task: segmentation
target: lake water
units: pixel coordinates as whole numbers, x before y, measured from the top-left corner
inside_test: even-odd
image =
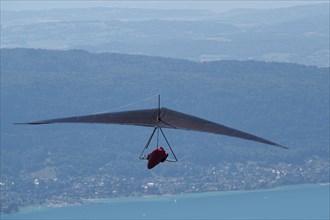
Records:
[[[59,208],[37,207],[24,209],[19,213],[1,216],[1,219],[150,219],[160,218],[163,219],[329,219],[329,184],[324,185],[302,185],[285,187],[269,190],[225,192],[215,192],[165,196],[142,198],[118,198],[89,201],[80,206],[63,207]]]

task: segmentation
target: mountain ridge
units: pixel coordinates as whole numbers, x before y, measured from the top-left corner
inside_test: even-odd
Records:
[[[2,37],[1,48],[15,48],[19,47],[30,48],[65,49],[81,49],[96,52],[115,52],[127,54],[141,54],[155,56],[181,58],[193,60],[249,60],[274,61],[296,63],[329,67],[329,14],[327,4],[322,5],[293,7],[284,9],[264,10],[249,12],[244,11],[237,14],[223,14],[204,11],[200,14],[193,10],[183,14],[169,9],[159,14],[157,10],[148,10],[144,13],[142,9],[131,9],[127,11],[116,10],[116,14],[111,14],[113,9],[109,8],[102,9],[88,9],[89,13],[85,13],[84,9],[68,9],[64,11],[58,9],[49,13],[33,13],[17,12],[13,15],[2,13],[1,28]]]

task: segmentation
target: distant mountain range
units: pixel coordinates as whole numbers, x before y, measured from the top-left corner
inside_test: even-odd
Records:
[[[286,62],[329,67],[329,3],[276,9],[258,10],[243,9],[231,11],[227,13],[219,13],[203,10],[166,10],[144,9],[106,8],[74,9],[58,9],[39,11],[2,11],[1,20],[1,48],[8,48],[25,47],[32,48],[65,49],[83,49],[94,52],[114,52],[190,59],[197,61],[224,60],[253,60]]]
[[[320,68],[295,64],[252,61],[234,61],[196,62],[180,59],[109,53],[92,53],[80,50],[67,50],[23,49],[1,49],[1,212],[17,211],[19,207],[39,204],[76,203],[85,198],[156,195],[208,191],[269,188],[280,185],[328,182],[329,173],[329,68]],[[256,143],[216,135],[167,129],[166,133],[179,159],[180,163],[165,163],[151,171],[147,170],[145,162],[137,159],[152,129],[117,125],[69,125],[19,126],[12,123],[101,112],[157,107],[157,94],[161,94],[162,106],[178,110],[261,136],[289,147],[287,150]],[[149,150],[157,144],[154,139]],[[150,182],[155,184],[148,188]],[[164,139],[159,144],[164,145]]]

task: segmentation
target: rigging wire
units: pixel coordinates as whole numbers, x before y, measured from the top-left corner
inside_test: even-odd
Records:
[[[190,153],[179,159],[180,163],[181,162],[185,160],[190,157],[197,152],[204,150],[206,149],[204,148],[200,147],[196,149],[195,150],[190,152]],[[215,146],[218,142],[216,140],[212,139],[210,143],[211,146]]]
[[[202,150],[202,148],[199,148],[193,151],[181,158],[178,160],[181,162],[185,160],[190,157],[197,152]]]
[[[136,105],[140,103],[145,102],[148,100],[152,99],[159,96],[158,94],[156,95],[154,95],[150,97],[145,98],[141,100],[127,104],[122,106],[109,109],[108,109],[98,112],[91,113],[91,115],[94,114],[99,114],[106,113],[108,112],[117,110],[125,108]]]
[[[158,127],[157,132],[157,145],[156,145],[158,149],[159,145],[159,131],[160,129]]]

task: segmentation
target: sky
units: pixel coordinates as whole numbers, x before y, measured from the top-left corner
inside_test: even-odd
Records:
[[[305,1],[291,0],[279,0],[275,1],[265,0],[250,1],[246,0],[241,1],[237,0],[222,0],[204,1],[200,0],[188,1],[181,1],[173,0],[169,1],[161,0],[151,1],[153,0],[145,1],[137,1],[139,0],[127,1],[118,0],[112,1],[92,1],[88,0],[82,1],[67,1],[63,0],[53,1],[31,1],[25,0],[21,1],[11,0],[1,0],[1,10],[13,10],[17,11],[26,10],[41,10],[57,8],[78,8],[101,7],[120,7],[127,8],[168,9],[203,9],[218,12],[223,12],[238,8],[253,8],[257,9],[276,8],[287,7],[299,5],[314,4],[330,2],[329,0],[313,1],[303,0]]]

